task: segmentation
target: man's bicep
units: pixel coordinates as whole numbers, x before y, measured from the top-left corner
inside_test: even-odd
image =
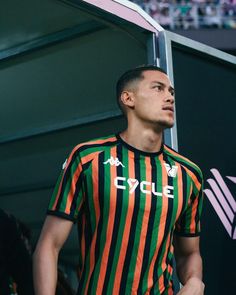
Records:
[[[195,237],[187,237],[176,235],[174,235],[174,243],[175,255],[178,256],[189,255],[195,252],[199,252],[199,236]]]
[[[39,245],[44,244],[48,244],[59,250],[60,250],[67,238],[72,228],[73,222],[69,220],[49,215],[51,216],[47,216],[43,226],[39,241],[38,243]]]

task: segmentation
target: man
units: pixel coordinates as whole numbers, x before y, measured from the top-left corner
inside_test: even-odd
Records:
[[[202,264],[199,252],[200,215],[202,206],[202,177],[200,169],[193,163],[163,144],[163,129],[172,127],[174,123],[174,90],[168,77],[162,69],[154,66],[146,66],[131,70],[122,75],[117,84],[117,94],[118,102],[128,122],[127,129],[120,134],[94,140],[80,144],[73,150],[66,162],[53,194],[48,213],[35,254],[35,287],[37,295],[51,295],[55,293],[57,261],[58,254],[71,229],[73,221],[78,223],[79,240],[80,274],[78,294],[173,294],[172,274],[174,243],[179,277],[184,286],[179,294],[186,295],[203,294],[204,285],[202,281]]]

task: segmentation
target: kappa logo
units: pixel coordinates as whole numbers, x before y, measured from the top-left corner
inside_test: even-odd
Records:
[[[122,165],[120,166],[125,167],[119,160],[116,156],[116,158],[113,158],[112,156],[106,161],[102,163],[105,164],[110,164],[111,166],[116,165],[114,166],[119,166]]]
[[[214,168],[209,171],[211,171],[215,179],[211,178],[207,179],[208,184],[210,185],[210,189],[205,189],[204,192],[208,198],[213,207],[225,228],[229,235],[232,239],[236,240],[236,201],[229,189],[226,183],[217,169]],[[230,180],[236,184],[236,177],[225,176]]]
[[[169,177],[175,178],[177,174],[178,168],[178,166],[173,165],[171,168],[170,165],[166,163],[164,163],[168,176],[171,176]]]

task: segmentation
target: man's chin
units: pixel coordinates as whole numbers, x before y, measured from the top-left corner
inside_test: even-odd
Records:
[[[159,121],[158,124],[164,129],[172,128],[174,125],[174,121]]]

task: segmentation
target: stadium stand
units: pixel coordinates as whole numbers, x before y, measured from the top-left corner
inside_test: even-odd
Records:
[[[232,54],[236,54],[236,31],[233,30],[236,29],[236,0],[159,0],[161,1],[153,0],[134,0],[133,2],[140,6],[155,20],[164,28],[168,30],[174,31],[180,34],[228,52]]]

